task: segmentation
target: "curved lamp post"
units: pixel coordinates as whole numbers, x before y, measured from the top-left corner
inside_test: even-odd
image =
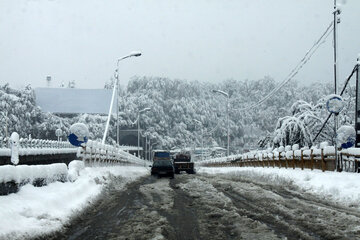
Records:
[[[124,59],[132,57],[137,57],[141,56],[141,52],[137,51],[134,51],[129,54],[123,57],[122,57],[117,60],[117,66],[115,71],[115,75],[116,81],[113,87],[112,98],[111,100],[109,112],[105,129],[104,135],[102,141],[103,144],[105,144],[105,140],[107,135],[110,121],[113,104],[115,97],[115,93],[117,92],[117,136],[117,144],[119,144],[119,117],[118,104],[118,100],[119,90],[118,92],[119,86],[119,78],[118,74],[119,62]]]
[[[229,130],[229,94],[223,91],[219,90],[212,90],[213,93],[218,93],[226,97],[227,99],[227,156],[229,156],[229,147],[230,143]]]

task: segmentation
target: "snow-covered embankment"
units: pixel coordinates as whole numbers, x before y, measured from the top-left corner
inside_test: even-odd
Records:
[[[59,230],[70,221],[71,217],[76,215],[86,207],[93,203],[107,184],[115,177],[120,177],[122,187],[127,183],[135,180],[142,176],[148,174],[148,170],[143,167],[118,166],[106,167],[87,167],[82,169],[78,166],[69,171],[69,177],[76,181],[60,182],[56,181],[40,188],[29,184],[22,187],[18,193],[5,196],[0,196],[0,239],[21,239],[33,237]],[[76,175],[78,170],[79,176]]]
[[[234,180],[243,178],[258,182],[261,184],[292,185],[299,187],[303,192],[317,195],[324,199],[338,203],[342,205],[360,208],[360,187],[359,182],[360,176],[358,173],[336,172],[323,172],[319,170],[314,170],[312,171],[308,169],[303,170],[297,169],[262,168],[246,167],[233,167],[211,168],[199,168],[199,173],[216,174],[224,174]]]

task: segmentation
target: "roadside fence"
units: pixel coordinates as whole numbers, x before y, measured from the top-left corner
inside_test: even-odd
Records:
[[[264,150],[257,150],[233,156],[207,160],[199,163],[199,165],[209,167],[226,167],[230,166],[245,167],[266,167],[289,168],[296,169],[294,168],[307,169],[319,169],[323,171],[336,171],[359,172],[360,152],[360,148],[351,148],[338,151],[338,162],[335,161],[335,147],[324,144],[318,148],[310,148],[312,149],[305,148],[299,149],[299,147],[296,143],[296,145]]]
[[[48,140],[42,139],[24,138],[20,138],[19,140],[19,144],[21,148],[27,149],[52,148],[74,148],[68,141],[64,141]],[[10,150],[10,138],[8,137],[3,137],[5,138],[0,138],[0,149],[5,149],[9,148]]]
[[[82,147],[78,148],[77,158],[83,160],[85,164],[93,165],[104,164],[115,164],[113,163],[128,165],[137,165],[146,166],[152,163],[141,159],[125,151],[125,147],[117,147],[110,145],[100,143],[102,142],[88,140],[86,147]]]

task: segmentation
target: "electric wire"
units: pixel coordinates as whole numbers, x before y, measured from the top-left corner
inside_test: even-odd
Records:
[[[296,76],[303,67],[310,59],[318,49],[325,41],[333,30],[333,25],[332,21],[321,36],[306,53],[304,56],[296,66],[287,76],[284,80],[267,95],[256,103],[244,108],[238,110],[242,111],[254,108],[260,105],[265,101],[271,97],[279,90],[291,80]]]
[[[344,87],[343,88],[340,94],[341,97],[344,92],[350,80],[354,74],[358,69],[359,66],[357,65],[356,64],[351,73],[345,81]],[[330,113],[327,118],[323,123],[322,127],[320,129],[317,134],[312,141],[312,142],[316,142],[315,141],[322,131],[331,117],[333,113]]]

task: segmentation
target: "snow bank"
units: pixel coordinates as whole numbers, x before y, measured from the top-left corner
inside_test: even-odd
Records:
[[[20,156],[29,155],[49,155],[62,154],[75,153],[77,152],[77,148],[19,148],[19,154]],[[3,148],[1,148],[0,151],[0,156],[11,156],[11,149]]]
[[[85,167],[85,165],[83,161],[75,160],[73,161],[71,161],[68,166],[68,180],[72,182],[76,180],[79,176],[80,175],[80,171],[84,169]]]
[[[232,167],[226,167],[222,168],[200,168],[197,173],[222,174],[231,174],[250,175],[261,179],[265,176],[272,181],[279,181],[279,177],[287,182],[298,186],[305,192],[314,194],[319,196],[322,198],[350,206],[355,206],[360,208],[360,187],[359,180],[360,176],[358,173],[334,172],[323,172],[319,170],[309,170],[268,168]]]
[[[335,147],[333,146],[327,146],[325,147],[324,148],[324,154],[327,155],[335,155]]]
[[[1,148],[0,151],[0,156],[11,156],[11,149],[7,148]]]
[[[35,187],[29,184],[21,188],[18,193],[5,196],[0,196],[0,204],[1,208],[0,215],[0,239],[21,239],[35,237],[47,233],[61,229],[64,224],[68,223],[72,216],[76,214],[94,201],[101,192],[104,187],[116,176],[122,176],[119,180],[122,183],[116,187],[123,188],[126,183],[135,180],[144,175],[149,174],[147,169],[143,167],[129,167],[118,166],[114,167],[101,167],[85,168],[79,171],[80,175],[75,182],[55,182],[40,188]]]
[[[67,172],[67,168],[66,164],[62,163],[55,163],[57,164],[43,165],[32,165],[30,166],[26,165],[22,165],[16,166],[8,165],[0,166],[0,182],[8,182],[13,181],[19,184],[29,183],[33,183],[36,179],[45,179],[46,183],[52,182],[58,180],[66,180]]]
[[[340,152],[345,153],[351,155],[360,156],[360,148],[347,148],[349,149],[344,149]]]

